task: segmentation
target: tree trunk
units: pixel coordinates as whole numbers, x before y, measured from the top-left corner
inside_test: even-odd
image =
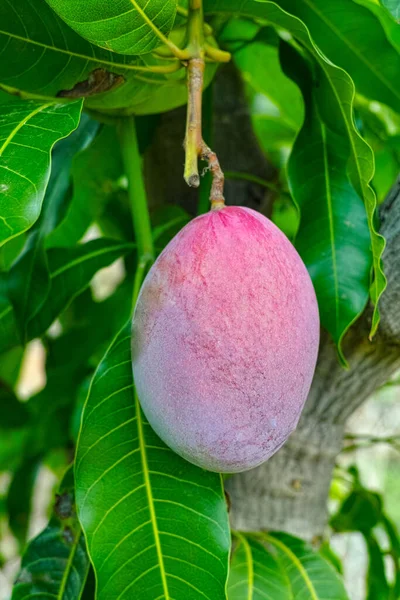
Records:
[[[349,371],[340,366],[335,349],[327,334],[322,333],[318,363],[312,386],[298,427],[284,446],[268,462],[254,470],[235,475],[225,482],[231,501],[231,519],[233,527],[246,530],[268,529],[283,530],[311,540],[322,535],[327,519],[327,501],[335,460],[342,447],[345,422],[355,409],[390,378],[391,374],[400,367],[400,262],[397,258],[400,254],[400,184],[398,181],[381,209],[381,231],[388,240],[384,258],[388,287],[380,303],[381,323],[378,334],[371,343],[368,339],[371,312],[367,310],[347,335],[343,350],[350,364]],[[208,140],[214,147],[224,170],[248,172],[268,180],[274,179],[275,172],[262,153],[253,132],[240,78],[233,65],[227,65],[220,69],[214,87],[214,140]],[[183,143],[185,116],[185,109],[178,109],[162,116],[160,126],[154,140],[145,157],[146,184],[152,206],[170,202],[178,202],[193,214],[196,214],[197,191],[187,187],[183,180]],[[247,181],[228,181],[226,188],[227,203],[251,206],[269,215],[273,198],[264,188]]]

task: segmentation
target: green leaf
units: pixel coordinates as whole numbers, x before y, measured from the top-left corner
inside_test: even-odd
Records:
[[[23,235],[18,236],[13,238],[4,244],[0,248],[0,270],[8,271],[12,264],[18,256],[22,250],[25,243],[25,239]]]
[[[19,542],[22,548],[27,540],[28,529],[32,506],[33,492],[40,464],[38,457],[28,457],[23,461],[14,474],[8,492],[6,501],[9,520],[9,527]]]
[[[389,553],[392,559],[394,571],[394,581],[391,598],[395,600],[400,597],[400,537],[395,523],[385,514],[382,515],[382,524],[388,537],[390,544],[390,548]]]
[[[262,600],[266,598],[284,600],[348,600],[341,577],[329,562],[302,540],[284,533],[251,533],[235,532],[236,544],[232,555],[228,586],[228,600]]]
[[[228,584],[228,600],[262,600],[266,598],[284,600],[292,600],[293,596],[289,582],[285,573],[276,559],[260,540],[250,534],[235,532],[234,537],[236,544],[232,553]]]
[[[137,69],[149,66],[164,67],[168,63],[149,54],[138,56],[124,56],[92,45],[65,24],[48,5],[46,0],[4,0],[0,5],[0,50],[2,58],[0,62],[0,88],[23,96],[34,97],[50,101],[58,96],[69,98],[86,97],[85,106],[96,111],[119,114],[148,114],[165,111],[185,103],[187,96],[185,68],[169,74],[143,72]],[[206,84],[210,81],[216,69],[216,64],[208,63],[205,73]],[[118,4],[106,3],[111,7]]]
[[[333,3],[322,0],[279,0],[279,4],[282,8],[303,21],[306,25],[314,41],[326,56],[336,64],[346,70],[354,80],[357,90],[367,97],[370,97],[390,106],[396,111],[400,111],[400,90],[397,83],[400,77],[400,55],[388,40],[384,29],[377,16],[365,7],[351,0],[337,0]]]
[[[152,227],[153,241],[156,245],[156,249],[163,249],[169,242],[190,220],[190,216],[182,207],[175,205],[166,205],[153,212],[152,217]]]
[[[12,347],[20,345],[20,340],[14,311],[11,303],[8,297],[8,273],[0,272],[0,352],[4,352]]]
[[[325,540],[319,548],[319,552],[324,559],[331,564],[340,575],[343,575],[343,565],[341,559],[332,548],[328,540]]]
[[[73,299],[88,287],[92,278],[98,270],[107,266],[120,257],[132,251],[135,245],[127,243],[122,243],[104,238],[100,238],[75,247],[67,248],[55,248],[47,250],[47,256],[50,272],[51,286],[49,294],[40,311],[28,325],[28,338],[31,339],[40,335],[51,325],[56,318],[69,304]]]
[[[6,384],[12,388],[16,385],[19,375],[24,355],[24,351],[22,347],[15,347],[5,352],[0,354],[0,379]]]
[[[20,463],[28,433],[30,418],[30,414],[25,405],[20,402],[10,388],[2,382],[0,382],[0,411],[2,416],[0,423],[0,471],[7,470],[11,470],[17,468]]]
[[[296,238],[296,246],[311,275],[318,299],[321,323],[331,334],[338,347],[341,358],[345,363],[341,350],[341,341],[348,328],[363,310],[368,298],[370,271],[371,266],[370,239],[366,214],[362,200],[352,185],[347,174],[347,166],[352,153],[340,105],[331,91],[331,87],[323,71],[316,66],[316,73],[313,79],[306,62],[286,43],[282,48],[282,60],[287,72],[297,81],[303,93],[306,111],[304,123],[295,143],[289,160],[288,173],[292,194],[300,209],[300,225]]]
[[[102,238],[70,248],[54,248],[47,251],[46,255],[50,273],[50,291],[40,310],[28,324],[27,333],[28,340],[42,335],[59,315],[71,302],[75,298],[87,288],[96,272],[109,265],[120,257],[126,255],[134,249],[134,245],[130,243],[123,243],[118,241]],[[14,311],[6,293],[7,285],[7,274],[0,273],[0,353],[20,344]]]
[[[269,115],[277,117],[280,123],[292,131],[292,139],[301,126],[304,112],[301,94],[291,80],[283,73],[279,63],[278,46],[267,44],[261,40],[257,40],[238,51],[234,55],[234,61],[241,71],[244,79],[249,85],[253,91],[263,95],[272,104]],[[257,114],[263,114],[261,98],[254,96],[253,101],[253,111]],[[272,109],[275,108],[274,114]]]
[[[367,535],[369,534],[382,518],[382,501],[380,495],[363,488],[360,488],[351,492],[344,501],[336,515],[333,516],[330,522],[331,527],[337,532],[359,531]]]
[[[71,467],[67,472],[61,484],[59,493],[56,498],[53,514],[49,524],[44,531],[31,541],[22,559],[21,570],[15,583],[13,590],[12,600],[28,600],[32,598],[41,598],[54,597],[60,600],[78,600],[81,596],[89,569],[89,561],[86,551],[84,538],[76,516],[73,491],[74,485]]]
[[[304,111],[302,97],[297,87],[282,71],[279,60],[278,49],[279,37],[274,45],[265,40],[269,27],[261,31],[255,42],[245,46],[234,54],[234,61],[241,71],[243,78],[252,94],[251,103],[252,120],[254,129],[263,149],[271,161],[279,167],[285,163],[294,139],[302,124]],[[264,76],[268,72],[268,77]]]
[[[87,0],[83,2],[79,0],[46,0],[53,9],[67,24],[84,38],[96,45],[122,54],[145,54],[161,43],[157,31],[168,37],[175,20],[177,0],[121,0],[117,2],[107,2],[103,0]]]
[[[64,217],[54,231],[47,236],[46,247],[67,246],[75,244],[80,240],[88,228],[98,217],[103,211],[106,203],[117,188],[117,179],[124,173],[115,128],[111,126],[104,126],[102,130],[92,144],[85,150],[77,155],[74,159],[71,172],[73,183],[73,196]]]
[[[385,570],[385,566],[384,553],[378,542],[374,536],[370,534],[364,534],[367,547],[369,563],[368,565],[367,580],[367,595],[366,600],[388,600],[390,597],[390,589]]]
[[[292,598],[304,600],[348,600],[343,583],[337,571],[304,541],[285,533],[271,533],[260,536],[284,571],[289,582]]]
[[[367,213],[370,233],[373,261],[373,276],[370,294],[375,307],[372,321],[371,336],[375,333],[379,322],[378,301],[386,286],[386,280],[382,268],[382,255],[385,245],[384,238],[377,233],[375,220],[376,198],[370,184],[374,171],[374,164],[372,151],[359,134],[354,125],[353,114],[354,86],[352,80],[344,71],[325,59],[314,43],[305,25],[298,19],[286,13],[273,2],[247,0],[243,2],[227,0],[205,0],[205,8],[206,12],[226,15],[236,11],[244,15],[265,19],[276,27],[287,30],[304,45],[312,54],[319,67],[319,71],[323,76],[324,86],[330,98],[330,102],[326,104],[321,101],[320,106],[321,116],[329,123],[329,110],[333,106],[341,121],[332,129],[336,131],[339,127],[340,134],[347,137],[350,148],[350,161],[347,168],[351,183],[358,194],[364,201]],[[318,92],[321,97],[323,92]],[[349,243],[353,242],[350,237]]]
[[[96,572],[98,600],[160,598],[225,600],[225,584],[227,579],[230,538],[225,499],[220,475],[204,471],[185,461],[167,448],[152,430],[142,414],[134,390],[131,365],[131,326],[129,322],[110,345],[93,378],[84,410],[75,466],[76,494],[80,521],[85,532],[90,556]]]
[[[2,381],[0,381],[0,392],[1,414],[2,416],[0,426],[1,430],[8,429],[15,429],[21,428],[28,424],[29,418],[29,412],[24,404],[19,401],[10,387]]]
[[[75,102],[68,105],[63,104],[45,103],[31,100],[23,102],[19,101],[0,106],[0,171],[2,175],[0,191],[0,245],[30,228],[39,216],[44,195],[50,174],[50,152],[56,141],[67,136],[78,126],[81,109],[81,102]]]
[[[28,323],[39,311],[46,299],[50,291],[51,281],[44,245],[44,239],[55,227],[64,208],[66,196],[70,185],[70,169],[74,154],[88,145],[95,135],[98,129],[98,123],[90,119],[85,115],[81,124],[72,135],[58,143],[52,153],[52,168],[40,216],[29,233],[24,250],[10,270],[8,281],[8,295],[14,307],[21,339],[26,342]]]

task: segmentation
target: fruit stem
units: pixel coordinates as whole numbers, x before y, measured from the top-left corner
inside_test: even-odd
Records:
[[[135,122],[134,116],[130,116],[120,121],[118,129],[120,138],[122,158],[123,158],[124,168],[128,181],[128,193],[131,209],[133,224],[138,252],[138,264],[135,276],[133,295],[133,306],[135,305],[141,284],[147,268],[154,260],[155,255],[146,193],[143,179],[141,158],[138,145]]]
[[[204,160],[208,162],[208,168],[212,175],[212,182],[210,195],[211,209],[213,210],[223,208],[225,201],[223,193],[224,187],[224,175],[219,163],[216,153],[214,152],[202,141],[200,157]]]
[[[191,57],[187,62],[187,72],[188,102],[185,139],[184,145],[185,149],[185,161],[184,178],[187,184],[192,187],[198,187],[200,183],[198,167],[198,157],[208,162],[208,166],[213,178],[210,195],[211,209],[224,207],[223,187],[224,183],[224,177],[216,155],[205,143],[202,137],[202,95],[204,80],[205,56],[205,49],[203,15],[202,0],[189,0],[188,31],[188,43],[187,48],[190,52]]]

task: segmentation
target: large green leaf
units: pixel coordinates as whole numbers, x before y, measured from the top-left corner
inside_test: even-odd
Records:
[[[260,141],[262,147],[269,157],[277,166],[281,166],[285,161],[293,144],[294,139],[302,124],[304,111],[301,94],[295,84],[283,73],[280,65],[278,51],[279,39],[276,35],[276,43],[267,43],[261,31],[254,42],[244,46],[234,54],[234,61],[241,71],[244,79],[252,92],[251,106],[253,127]],[[264,76],[268,72],[268,77]]]
[[[228,600],[261,600],[266,599],[275,600],[348,600],[342,580],[336,570],[318,553],[302,540],[284,533],[253,533],[235,532],[236,543],[232,555],[228,586]]]
[[[96,572],[98,600],[163,598],[224,600],[225,596],[230,538],[225,500],[220,475],[202,470],[185,461],[167,448],[152,430],[142,414],[134,390],[131,365],[131,328],[129,323],[121,331],[109,347],[93,378],[83,414],[75,467],[76,491],[79,518],[85,532],[90,556]]]
[[[117,189],[116,181],[123,174],[123,169],[115,127],[105,125],[99,135],[87,149],[76,156],[73,162],[71,174],[73,182],[73,196],[64,217],[54,231],[47,236],[46,247],[65,246],[72,245],[80,240],[90,225],[102,212],[106,203],[109,199],[111,194]]]
[[[352,491],[345,499],[336,515],[333,516],[330,522],[331,527],[337,532],[359,531],[366,535],[369,534],[382,518],[382,500],[379,494],[362,488]]]
[[[27,600],[35,598],[49,598],[53,597],[59,600],[78,600],[83,590],[89,569],[89,561],[86,551],[84,538],[76,516],[74,501],[74,485],[71,467],[67,472],[61,484],[59,493],[56,498],[53,514],[49,524],[44,531],[31,541],[23,557],[21,569],[13,589],[12,600]]]
[[[143,54],[151,51],[160,41],[157,32],[159,31],[167,37],[173,25],[176,13],[177,0],[121,0],[117,2],[109,2],[105,0],[87,0],[83,2],[79,0],[47,0],[48,3],[68,25],[89,41],[101,47],[123,54]]]
[[[183,68],[170,74],[153,73],[137,71],[137,67],[152,66],[165,68],[169,63],[164,60],[159,60],[150,54],[139,56],[122,56],[90,44],[64,23],[48,5],[45,0],[4,0],[0,5],[0,87],[15,93],[21,92],[23,96],[34,96],[50,100],[60,95],[69,98],[84,96],[86,107],[100,112],[147,114],[165,111],[185,103],[187,94],[185,72]],[[210,63],[206,66],[205,81],[209,82],[215,71],[215,65]],[[116,3],[108,3],[110,7]]]
[[[78,126],[82,103],[78,101],[67,105],[63,104],[45,103],[31,100],[13,102],[0,106],[0,171],[1,175],[0,196],[0,245],[30,228],[39,216],[43,199],[50,174],[50,152],[56,141],[69,135]],[[6,62],[3,56],[1,64]]]
[[[275,108],[281,122],[295,134],[300,128],[304,114],[301,95],[291,80],[283,73],[279,63],[278,48],[278,39],[276,45],[266,43],[258,36],[256,41],[243,47],[234,54],[234,61],[241,71],[244,78],[254,91],[263,95]],[[256,96],[253,100],[254,105],[253,109],[256,113],[261,111],[257,104],[262,100]],[[264,76],[268,72],[268,77]]]
[[[235,532],[234,536],[235,544],[231,560],[228,584],[228,600],[261,600],[266,599],[293,600],[292,592],[286,575],[279,563],[260,540],[250,534]]]
[[[17,346],[21,343],[17,326],[17,323],[13,307],[8,297],[8,273],[4,272],[0,272],[0,352],[4,352],[10,348]]]
[[[349,600],[342,581],[336,570],[306,543],[300,539],[284,533],[270,533],[261,536],[264,542],[277,560],[284,571],[288,580],[293,598],[297,600]]]
[[[8,295],[14,307],[21,339],[26,342],[28,323],[39,311],[50,291],[51,281],[44,244],[44,239],[56,226],[69,199],[67,194],[70,183],[70,169],[74,154],[83,149],[91,142],[99,127],[98,123],[84,115],[82,122],[78,128],[66,139],[60,141],[53,150],[52,157],[52,169],[40,216],[29,233],[24,250],[10,269],[8,281]]]
[[[7,470],[13,470],[19,465],[28,433],[30,416],[26,406],[19,401],[9,387],[0,380],[0,410],[2,416],[0,422],[0,471]]]
[[[400,90],[397,84],[400,75],[400,55],[388,40],[383,27],[376,15],[353,0],[337,0],[330,2],[323,0],[279,0],[278,4],[285,10],[301,19],[307,26],[315,42],[329,59],[349,73],[356,84],[357,90],[366,96],[371,97],[390,106],[395,110],[400,111]]]
[[[309,49],[324,75],[325,87],[330,99],[327,103],[319,103],[323,118],[329,122],[329,116],[325,114],[329,112],[331,104],[335,100],[337,106],[336,111],[340,119],[338,126],[350,145],[350,159],[347,168],[352,186],[364,201],[367,213],[370,233],[373,261],[373,280],[370,290],[371,298],[375,306],[371,331],[372,336],[375,332],[379,322],[378,301],[386,286],[386,280],[383,273],[381,259],[385,244],[383,237],[377,233],[375,220],[376,198],[370,184],[374,171],[374,163],[372,151],[366,142],[362,139],[354,125],[353,114],[354,86],[352,81],[346,72],[325,59],[314,43],[304,23],[280,9],[276,3],[263,0],[256,2],[252,0],[239,1],[225,0],[205,0],[205,12],[220,14],[231,14],[236,12],[241,14],[264,19],[278,28],[287,30]]]
[[[282,55],[284,67],[302,89],[306,110],[304,124],[296,140],[289,160],[288,173],[293,196],[300,209],[301,219],[296,238],[296,246],[311,275],[318,299],[321,323],[331,333],[341,352],[341,340],[350,325],[364,309],[368,296],[371,263],[370,240],[366,213],[362,200],[352,185],[347,174],[347,166],[352,152],[340,106],[323,71],[316,66],[317,71],[313,79],[306,62],[289,46],[284,44]]]
[[[123,243],[105,238],[101,238],[75,247],[49,249],[46,254],[50,273],[50,291],[40,310],[28,324],[27,333],[27,340],[42,335],[65,308],[70,304],[72,300],[88,287],[92,278],[98,270],[107,266],[117,259],[133,250],[134,246],[130,243]],[[21,343],[19,336],[13,307],[6,294],[7,280],[8,274],[0,273],[0,351],[2,352]]]
[[[366,542],[369,562],[367,574],[367,593],[366,600],[387,600],[392,598],[394,599],[397,597],[390,594],[391,587],[388,582],[386,574],[385,561],[385,552],[380,546],[375,536],[370,534],[364,536]]]
[[[28,528],[31,515],[32,503],[35,485],[40,464],[37,456],[35,457],[27,457],[13,474],[11,484],[8,490],[6,502],[8,515],[8,523],[11,530],[19,542],[21,548],[23,548],[27,539]]]
[[[40,311],[28,325],[28,338],[31,339],[43,333],[52,323],[55,319],[69,304],[74,298],[87,288],[96,272],[133,250],[133,244],[122,243],[104,238],[100,238],[84,244],[69,248],[55,248],[47,250],[47,256],[50,272],[51,286],[49,294]]]

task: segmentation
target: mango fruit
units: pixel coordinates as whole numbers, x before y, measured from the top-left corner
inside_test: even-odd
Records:
[[[220,472],[241,472],[263,463],[282,446],[296,426],[309,391],[316,363],[319,343],[319,313],[313,286],[305,266],[291,243],[273,223],[261,214],[247,208],[230,206],[211,211],[194,219],[180,231],[159,256],[146,277],[139,296],[133,318],[132,353],[134,380],[142,408],[150,424],[164,442],[185,459],[208,470]]]

